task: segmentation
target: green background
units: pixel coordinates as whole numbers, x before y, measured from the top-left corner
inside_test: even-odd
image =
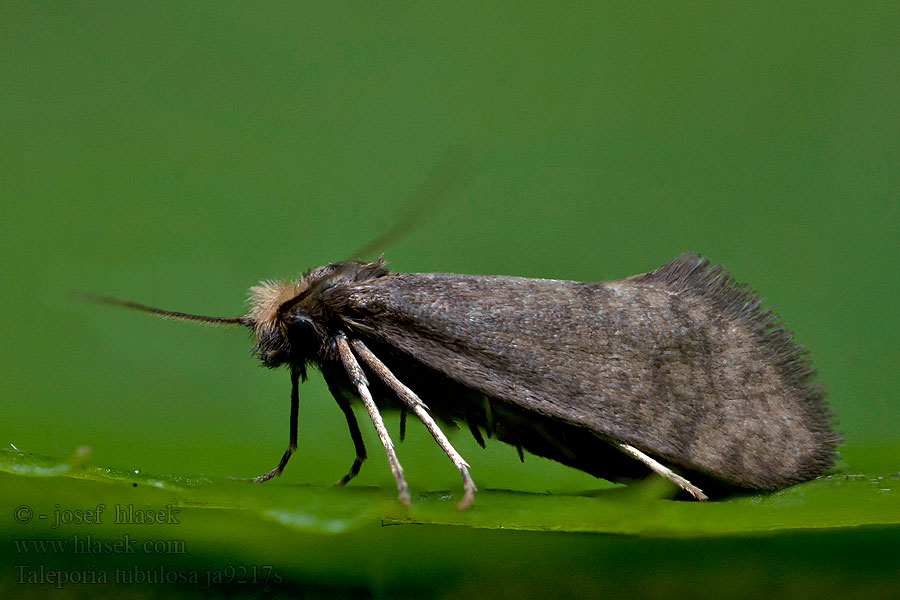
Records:
[[[423,222],[384,251],[393,270],[499,274],[590,280],[614,279],[653,269],[685,250],[702,252],[760,290],[809,348],[846,440],[838,472],[879,476],[900,472],[900,317],[900,14],[895,3],[592,3],[562,7],[549,3],[400,4],[5,2],[0,5],[0,276],[4,359],[0,364],[0,444],[64,460],[83,444],[91,449],[90,464],[131,472],[223,480],[227,475],[254,476],[273,467],[287,442],[289,374],[260,369],[249,356],[246,332],[165,321],[72,300],[74,290],[121,296],[175,310],[226,316],[242,314],[246,289],[261,279],[292,277],[309,268],[345,257],[401,219],[415,191],[453,147],[467,160],[458,177],[441,191]],[[359,530],[322,539],[295,532],[295,544],[329,548],[318,560],[347,569],[347,578],[302,569],[290,583],[324,593],[459,593],[486,590],[499,597],[535,592],[646,592],[748,590],[761,581],[798,596],[854,580],[882,592],[900,579],[897,527],[703,541],[583,534],[506,532],[433,525]],[[274,487],[327,486],[347,470],[353,453],[342,417],[317,373],[301,388],[300,451]],[[606,486],[586,475],[529,455],[521,466],[514,448],[491,443],[485,451],[464,433],[452,437],[481,488],[569,494]],[[414,493],[458,489],[457,475],[423,428],[413,425],[398,451]],[[354,487],[379,486],[378,501],[393,497],[392,479],[371,427],[362,422],[371,455]],[[18,479],[4,480],[0,532],[6,540],[20,534],[5,509],[30,501]],[[232,544],[210,545],[205,552],[227,562],[230,547],[248,543],[236,533]],[[2,579],[8,582],[16,555],[5,545]],[[465,568],[477,547],[477,578]],[[441,563],[458,566],[445,576],[434,574]]]

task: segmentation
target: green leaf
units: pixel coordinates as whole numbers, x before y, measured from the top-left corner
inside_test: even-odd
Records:
[[[156,506],[162,493],[175,508],[230,510],[272,522],[288,529],[336,535],[371,524],[431,524],[490,529],[628,534],[648,536],[704,537],[800,529],[835,528],[900,524],[900,475],[833,475],[773,493],[735,497],[713,502],[678,501],[661,498],[670,491],[660,479],[627,488],[614,488],[576,495],[539,494],[487,489],[480,491],[472,508],[462,513],[454,509],[460,491],[415,494],[412,507],[404,507],[394,500],[394,491],[355,487],[325,488],[298,485],[258,484],[250,482],[131,473],[79,464],[79,459],[61,462],[45,457],[11,451],[1,451],[0,464],[5,489],[16,489],[24,478],[39,478],[46,497],[71,496],[70,503],[97,503],[98,495],[92,490],[89,497],[79,498],[71,478],[104,484],[102,497],[109,506],[119,503]]]
[[[666,481],[650,480],[641,484],[567,495],[482,489],[469,512],[455,511],[461,491],[416,493],[411,508],[397,503],[394,490],[355,486],[343,488],[238,481],[127,472],[87,465],[89,454],[84,448],[65,461],[14,451],[0,451],[0,495],[6,508],[0,529],[6,551],[0,567],[0,596],[49,589],[78,598],[88,583],[91,598],[117,598],[125,584],[133,597],[155,597],[162,589],[173,598],[202,591],[328,598],[409,596],[541,598],[614,595],[627,588],[630,597],[658,596],[661,589],[676,589],[691,596],[712,596],[759,588],[760,577],[782,588],[788,584],[804,598],[827,594],[837,582],[864,586],[874,597],[888,595],[896,586],[895,558],[900,550],[900,476],[835,475],[777,492],[702,503],[660,498],[671,492]],[[136,554],[109,550],[123,546]]]

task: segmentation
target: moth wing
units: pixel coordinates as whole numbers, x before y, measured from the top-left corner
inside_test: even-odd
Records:
[[[791,344],[791,333],[782,327],[772,334],[778,318],[761,309],[755,293],[700,257],[685,254],[656,271],[619,281],[589,283],[558,280],[446,274],[394,274],[328,291],[327,301],[349,331],[387,346],[490,398],[591,431],[604,438],[627,443],[665,461],[747,487],[776,488],[816,476],[832,464],[838,436],[831,431],[828,414],[801,347]]]

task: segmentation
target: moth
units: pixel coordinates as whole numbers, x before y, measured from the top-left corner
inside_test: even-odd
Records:
[[[390,272],[383,262],[344,261],[313,268],[295,280],[265,281],[250,289],[249,314],[237,317],[212,317],[169,311],[115,298],[96,299],[171,318],[250,328],[256,341],[254,352],[266,367],[288,367],[291,377],[289,445],[275,468],[253,480],[263,482],[281,474],[297,446],[299,389],[311,364],[319,369],[345,417],[356,456],[340,486],[355,477],[368,455],[351,405],[361,399],[383,446],[403,504],[410,504],[410,491],[380,411],[388,407],[401,409],[401,438],[408,411],[420,419],[461,475],[463,488],[459,509],[470,507],[476,490],[468,465],[435,421],[464,424],[482,447],[490,436],[524,450],[614,482],[638,480],[655,471],[698,500],[735,491],[775,490],[820,476],[834,463],[841,436],[832,429],[832,417],[806,351],[773,311],[765,307],[758,293],[700,255],[684,254],[655,270],[612,282],[586,282],[501,276]]]

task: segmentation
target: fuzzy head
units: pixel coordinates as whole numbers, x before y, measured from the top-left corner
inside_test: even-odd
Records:
[[[308,320],[303,313],[289,310],[309,288],[307,277],[294,280],[272,281],[263,281],[258,285],[250,288],[248,301],[250,311],[246,318],[249,326],[253,329],[257,339],[255,354],[266,366],[274,367],[291,360],[291,330],[297,327],[302,328]]]

